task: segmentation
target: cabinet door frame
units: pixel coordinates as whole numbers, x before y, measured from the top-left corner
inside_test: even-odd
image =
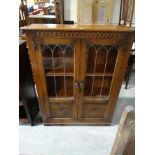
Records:
[[[41,43],[52,44],[57,44],[66,45],[72,43],[74,44],[74,66],[73,85],[75,81],[78,81],[79,71],[79,54],[78,50],[80,50],[80,40],[76,39],[75,40],[69,39],[61,39],[41,38],[42,42],[40,43],[38,43],[36,50],[30,53],[35,52],[36,58],[35,56],[36,63],[37,61],[37,66],[39,78],[40,83],[36,85],[38,86],[37,90],[41,88],[42,94],[37,94],[42,98],[41,103],[41,108],[44,113],[47,114],[45,121],[48,121],[48,119],[53,119],[55,118],[51,118],[50,113],[49,107],[49,103],[50,97],[49,99],[47,89],[46,82],[44,74],[44,70],[43,66],[41,49],[40,45]],[[74,87],[73,90],[73,119],[77,119],[77,114],[78,98],[79,90]],[[62,99],[57,99],[58,103],[59,101],[60,100],[63,104],[63,97]],[[67,98],[66,100],[65,99],[64,102],[67,102]],[[64,119],[65,118],[60,118],[60,120]]]
[[[112,115],[114,111],[117,101],[117,99],[121,85],[122,79],[124,74],[125,68],[127,65],[127,60],[129,56],[131,47],[132,46],[133,38],[128,39],[130,40],[126,40],[129,44],[130,45],[126,48],[123,47],[125,42],[124,40],[108,39],[110,40],[100,39],[83,39],[81,45],[82,51],[81,49],[80,56],[81,61],[80,66],[80,80],[85,82],[85,70],[87,63],[86,59],[87,51],[87,46],[89,42],[91,42],[96,45],[117,45],[119,46],[117,56],[114,70],[112,78],[111,85],[109,92],[109,96],[105,114],[107,123],[111,123],[112,119]],[[84,89],[79,92],[79,107],[78,118],[81,119],[82,119],[82,108],[84,100]],[[121,80],[119,80],[117,79],[121,78]],[[119,81],[119,83],[117,82]]]
[[[107,111],[109,118],[108,116],[108,121],[111,122],[112,122],[113,117],[116,104],[117,104],[117,100],[119,96],[120,91],[122,83],[125,73],[126,68],[128,63],[128,61],[131,51],[134,40],[134,36],[132,36],[127,39],[128,40],[122,40],[120,43],[120,47],[118,51],[118,56],[114,72],[113,81],[112,79],[111,89],[109,95],[109,99],[108,103],[109,105]]]

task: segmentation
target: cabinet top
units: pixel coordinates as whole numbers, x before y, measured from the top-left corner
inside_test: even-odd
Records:
[[[133,28],[124,26],[112,25],[80,25],[74,24],[76,25],[59,24],[32,24],[21,28],[21,30],[27,31],[36,30],[46,30],[51,31],[49,30],[56,31],[93,31],[108,32],[106,31],[111,32],[133,32],[136,30]]]

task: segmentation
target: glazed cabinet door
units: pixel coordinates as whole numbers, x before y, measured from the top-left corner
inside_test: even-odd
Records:
[[[56,119],[58,123],[58,121],[64,119],[72,120],[77,118],[77,111],[78,93],[76,87],[75,81],[77,81],[78,80],[79,68],[78,62],[77,57],[78,59],[78,54],[77,50],[80,45],[80,43],[77,39],[76,41],[68,39],[47,39],[45,38],[39,45],[36,52],[36,58],[37,58],[39,74],[42,87],[42,92],[43,92],[42,96],[44,99],[44,103],[40,104],[44,104],[45,110],[49,121],[54,120]]]
[[[105,42],[107,41],[100,39],[101,40],[93,39],[89,41],[87,40],[83,40],[81,45],[83,50],[81,52],[81,59],[83,59],[80,68],[81,73],[80,77],[81,83],[81,89],[79,97],[79,119],[90,121],[89,120],[96,122],[100,122],[105,121],[108,119],[107,111],[111,88],[114,73],[118,55],[119,46],[117,46],[117,44],[112,41],[110,42]]]

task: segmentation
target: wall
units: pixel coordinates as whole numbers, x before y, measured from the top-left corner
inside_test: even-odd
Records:
[[[67,21],[72,21],[76,22],[77,20],[77,0],[64,0],[64,20]]]
[[[113,9],[112,7],[113,10],[111,19],[111,23],[114,24],[118,24],[119,22],[119,18],[120,8],[121,0],[113,0]]]

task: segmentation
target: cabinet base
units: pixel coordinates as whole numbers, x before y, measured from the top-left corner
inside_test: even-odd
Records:
[[[111,123],[101,119],[84,119],[80,120],[66,119],[51,119],[45,122],[44,123],[45,126],[56,125],[96,125],[94,126],[99,125],[110,126],[111,124]]]

